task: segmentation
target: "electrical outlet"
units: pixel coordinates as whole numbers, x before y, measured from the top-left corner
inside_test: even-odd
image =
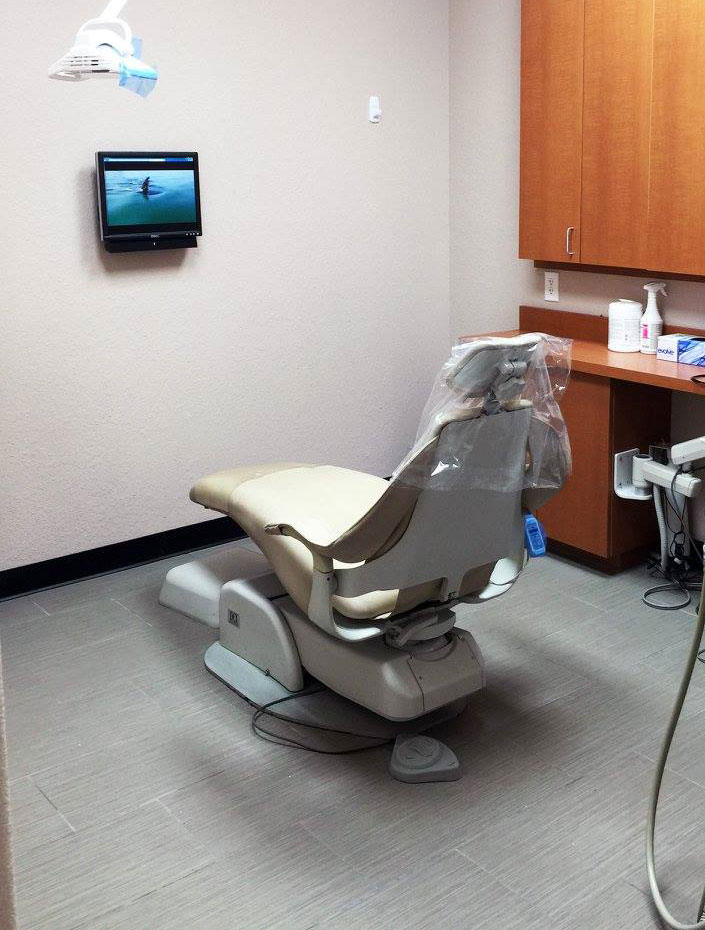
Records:
[[[547,301],[559,301],[559,272],[551,270],[549,271],[545,271],[545,282],[544,299]]]

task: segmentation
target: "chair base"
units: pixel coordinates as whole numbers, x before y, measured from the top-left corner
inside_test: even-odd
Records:
[[[471,633],[456,629],[433,645],[422,643],[399,648],[387,644],[382,636],[353,644],[327,634],[308,619],[287,594],[261,554],[238,546],[200,561],[175,567],[166,576],[159,602],[213,626],[217,614],[221,639],[216,650],[212,646],[206,663],[211,671],[236,690],[246,693],[244,686],[237,684],[251,673],[240,663],[229,659],[228,652],[261,672],[274,690],[272,700],[304,689],[304,670],[346,701],[348,720],[351,706],[363,708],[374,715],[392,722],[391,736],[400,732],[399,721],[419,721],[433,712],[454,706],[451,716],[457,713],[457,704],[485,685],[484,661]]]
[[[234,545],[204,558],[175,566],[166,575],[159,597],[159,603],[217,630],[220,621],[219,612],[221,588],[232,579],[248,579],[272,572],[268,562],[261,553],[240,545]]]
[[[357,734],[373,739],[394,739],[401,734],[417,734],[452,719],[464,712],[468,703],[467,698],[463,698],[412,721],[402,722],[391,721],[370,711],[323,686],[321,691],[296,697],[296,692],[291,692],[261,670],[216,642],[205,652],[204,661],[209,671],[226,685],[250,702],[260,707],[273,701],[292,698],[276,710],[301,724]],[[309,684],[316,685],[315,678]]]
[[[399,648],[388,645],[382,637],[353,643],[330,636],[310,621],[289,597],[285,597],[275,602],[293,635],[302,665],[312,676],[348,699],[389,720],[398,721],[416,720],[431,712],[480,690],[485,684],[484,662],[477,643],[468,631],[453,629],[439,648],[427,651],[424,644]]]

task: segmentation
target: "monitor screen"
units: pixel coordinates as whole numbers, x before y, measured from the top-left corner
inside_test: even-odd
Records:
[[[151,237],[165,235],[201,235],[201,220],[197,153],[98,152],[96,156],[101,235],[102,239],[133,237]]]

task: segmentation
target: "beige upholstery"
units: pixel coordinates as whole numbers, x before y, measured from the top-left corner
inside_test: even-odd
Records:
[[[211,474],[200,480],[193,486],[190,492],[190,499],[209,509],[215,510],[227,515],[229,514],[229,500],[232,493],[237,486],[245,481],[260,477],[277,471],[292,468],[306,468],[313,467],[294,463],[281,462],[235,468],[225,470]]]
[[[284,463],[227,470],[201,479],[190,492],[192,500],[231,516],[261,548],[278,577],[301,610],[328,632],[339,635],[331,609],[354,620],[372,620],[408,611],[428,600],[441,601],[466,596],[484,586],[497,559],[513,556],[522,538],[521,487],[533,410],[531,403],[519,397],[525,382],[516,374],[526,370],[539,337],[535,335],[512,340],[476,343],[444,377],[452,403],[432,417],[421,438],[391,481],[342,468]],[[494,475],[499,467],[508,491],[499,495],[491,480],[482,494],[473,483],[473,468],[481,475]],[[463,477],[448,478],[449,485],[432,479],[450,470]],[[478,403],[461,403],[459,399],[478,398]],[[397,588],[377,590],[393,583]]]
[[[532,354],[541,337],[532,333],[515,339],[479,341],[440,374],[444,403],[433,402],[419,440],[390,481],[344,468],[287,463],[231,469],[202,478],[191,491],[192,500],[231,516],[260,547],[273,569],[300,609],[325,632],[352,641],[368,631],[338,623],[335,614],[361,621],[381,619],[406,612],[428,601],[449,603],[484,588],[498,559],[514,560],[523,541],[522,488],[526,474],[527,456],[548,444],[545,429],[528,441],[534,412],[531,402],[521,397]],[[526,494],[524,503],[542,501],[549,495],[543,492]],[[368,635],[380,635],[378,623]]]
[[[267,534],[264,527],[274,523],[290,523],[325,551],[343,549],[344,553],[370,558],[391,545],[405,530],[419,490],[391,484],[376,476],[339,467],[280,463],[273,465],[229,469],[202,478],[192,489],[190,495],[195,502],[230,515],[260,547],[277,575],[299,607],[306,613],[309,604],[314,557],[308,547],[294,538]],[[334,608],[349,619],[364,620],[402,613],[437,596],[440,584],[434,581],[399,590],[375,591],[353,598],[333,597]],[[492,564],[468,571],[462,590],[468,593],[484,586],[491,574]],[[335,559],[334,567],[343,568],[357,563]]]

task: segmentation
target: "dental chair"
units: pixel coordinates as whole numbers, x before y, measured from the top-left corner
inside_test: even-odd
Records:
[[[344,701],[322,713],[349,727],[354,716],[367,733],[386,735],[421,731],[462,711],[469,695],[485,685],[483,655],[470,632],[456,626],[456,604],[481,602],[509,590],[523,569],[525,517],[557,492],[570,469],[570,451],[557,400],[569,370],[569,342],[534,334],[505,338],[485,338],[456,347],[438,376],[413,448],[389,480],[345,468],[286,462],[229,469],[201,478],[189,495],[199,505],[232,517],[259,549],[236,546],[201,561],[174,567],[165,579],[159,602],[219,629],[219,640],[206,651],[205,664],[214,674],[258,707],[309,691],[310,676]],[[309,705],[308,718],[321,720]]]

